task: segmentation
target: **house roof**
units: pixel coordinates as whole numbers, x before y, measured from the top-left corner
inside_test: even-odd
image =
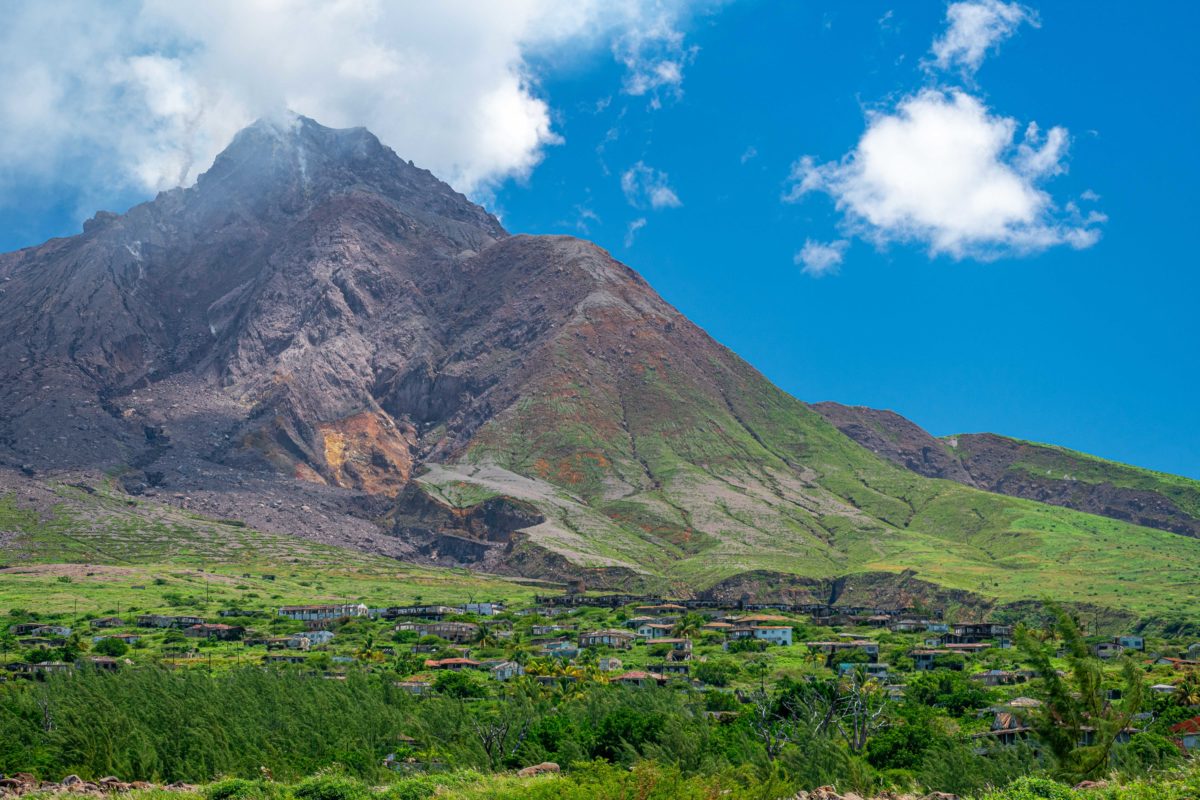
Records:
[[[1182,734],[1200,733],[1200,715],[1199,715],[1183,721],[1172,726],[1169,730],[1173,733]]]
[[[1016,708],[1032,708],[1039,707],[1042,705],[1041,701],[1034,698],[1026,697],[1018,697],[1008,702],[1008,706]]]
[[[449,658],[445,659],[426,659],[423,666],[430,667],[434,667],[452,665],[458,665],[477,666],[480,662],[467,658]]]
[[[993,730],[1008,729],[1019,727],[1019,723],[1014,715],[1010,712],[1000,712],[995,715],[993,723]]]

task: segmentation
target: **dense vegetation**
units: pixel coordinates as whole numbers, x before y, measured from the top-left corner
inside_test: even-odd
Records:
[[[679,797],[776,798],[827,783],[864,794],[885,788],[980,793],[1008,786],[993,798],[1071,797],[1065,788],[1081,778],[1118,774],[1134,782],[1123,797],[1139,797],[1136,780],[1164,783],[1182,759],[1169,727],[1200,712],[1200,682],[1168,664],[1153,664],[1158,655],[1188,657],[1186,629],[1161,626],[1134,667],[1092,659],[1089,646],[1135,630],[1130,619],[1095,618],[1090,638],[1059,625],[1031,630],[1022,647],[946,657],[932,673],[916,672],[910,654],[928,635],[863,627],[821,628],[795,613],[787,619],[797,644],[782,648],[702,629],[707,617],[682,614],[673,633],[694,642],[690,675],[640,689],[619,685],[597,667],[599,656],[618,655],[627,669],[656,671],[664,660],[664,646],[647,641],[618,652],[590,649],[569,660],[546,657],[533,627],[558,624],[571,633],[623,626],[635,609],[576,608],[553,617],[507,613],[497,617],[451,616],[480,626],[478,639],[461,646],[473,659],[511,659],[524,665],[528,676],[502,684],[481,672],[423,672],[424,659],[463,655],[448,641],[393,630],[394,622],[363,618],[338,621],[333,640],[301,654],[302,664],[263,668],[264,647],[133,626],[137,613],[192,614],[245,627],[247,636],[296,636],[305,626],[275,614],[282,603],[354,600],[377,606],[503,598],[513,610],[529,611],[534,587],[465,573],[417,568],[315,545],[292,549],[282,561],[273,552],[286,544],[234,526],[176,515],[160,533],[187,557],[162,564],[121,504],[108,504],[91,540],[63,520],[38,518],[0,501],[0,520],[46,551],[53,564],[25,564],[0,579],[0,660],[32,663],[109,656],[121,662],[114,673],[78,667],[69,673],[0,683],[0,774],[26,770],[54,780],[68,774],[209,782],[209,800],[360,800],[369,785],[384,785],[399,800],[429,796],[438,786],[441,797]],[[872,638],[892,674],[879,682],[844,674],[803,641],[841,635]],[[1054,713],[1029,712],[1027,742],[1000,747],[988,733],[995,711],[1019,695],[1041,698]],[[7,627],[28,621],[74,628],[60,645],[24,644]],[[1027,684],[990,688],[975,679],[986,670],[1034,667],[1042,676]],[[565,769],[560,777],[517,779],[511,770],[549,760]],[[312,776],[324,770],[348,795],[316,795]],[[75,563],[101,547],[121,555],[120,564]],[[95,630],[88,621],[110,614],[127,619],[119,628]],[[417,679],[432,685],[428,696],[415,696],[397,683]],[[1086,728],[1100,728],[1100,746],[1077,747]],[[1173,695],[1140,692],[1139,684],[1173,683]],[[100,632],[137,634],[137,642],[92,638]],[[1136,708],[1142,715],[1130,740],[1121,734]],[[230,607],[248,610],[246,617],[216,617]],[[1107,701],[1117,689],[1127,700]],[[281,783],[258,783],[266,773]]]
[[[832,784],[844,791],[939,790],[972,795],[1008,786],[988,798],[1071,798],[1064,787],[1081,778],[1159,776],[1181,764],[1182,754],[1164,735],[1166,724],[1180,717],[1143,696],[1141,673],[1126,661],[1123,702],[1104,700],[1112,676],[1094,659],[1065,615],[1056,631],[1070,659],[1064,676],[1049,659],[1050,646],[1031,633],[1022,637],[1023,652],[1041,676],[1028,688],[1045,700],[1029,744],[985,747],[969,735],[973,719],[997,698],[958,672],[940,670],[910,678],[904,701],[890,701],[880,685],[859,673],[768,682],[763,668],[758,687],[738,694],[715,689],[633,688],[596,682],[519,680],[482,690],[462,673],[445,673],[432,696],[415,697],[399,687],[390,670],[353,670],[337,677],[290,669],[171,670],[150,666],[108,673],[89,669],[0,685],[0,772],[32,771],[46,777],[75,773],[87,779],[112,774],[159,781],[203,782],[229,776],[208,789],[208,800],[281,800],[289,791],[296,800],[357,800],[366,796],[365,783],[386,785],[397,799],[427,797],[440,785],[441,797],[782,797],[796,789]],[[565,766],[565,776],[521,782],[497,774],[547,760]],[[1162,718],[1124,742],[1118,734],[1143,706]],[[1086,748],[1077,745],[1081,725],[1101,731]],[[290,790],[260,780],[263,776],[299,784]],[[341,777],[305,778],[331,769]],[[1196,786],[1194,773],[1179,785]]]

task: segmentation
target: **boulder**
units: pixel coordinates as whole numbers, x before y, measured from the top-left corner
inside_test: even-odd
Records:
[[[813,790],[809,795],[809,800],[843,800],[834,787],[826,785]]]
[[[557,763],[551,762],[542,762],[542,763],[521,769],[517,773],[519,777],[531,777],[544,774],[560,773],[560,767]]]
[[[1108,786],[1108,782],[1103,780],[1098,781],[1084,780],[1074,786],[1075,790],[1092,790],[1105,788]]]

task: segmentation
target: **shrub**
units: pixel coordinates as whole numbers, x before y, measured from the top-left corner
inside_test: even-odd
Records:
[[[474,698],[486,696],[487,689],[467,673],[459,671],[441,671],[434,682],[434,688],[438,693],[457,698]]]
[[[732,680],[736,678],[740,670],[738,664],[731,659],[724,658],[698,663],[694,670],[694,676],[703,683],[719,687],[727,686]]]
[[[207,800],[277,800],[283,793],[279,785],[263,780],[250,780],[234,778],[228,778],[216,782],[205,788],[204,793]]]
[[[126,654],[128,647],[123,640],[114,638],[105,638],[96,643],[92,648],[92,651],[97,654],[112,657],[119,657]]]
[[[366,800],[370,795],[368,788],[360,781],[346,776],[325,773],[317,775],[302,781],[293,788],[292,793],[297,800]]]
[[[1027,777],[1017,780],[997,796],[1006,800],[1074,800],[1078,796],[1071,788],[1063,784],[1047,778]]]

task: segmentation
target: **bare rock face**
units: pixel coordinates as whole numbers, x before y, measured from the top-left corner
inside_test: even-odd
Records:
[[[910,421],[892,411],[846,406],[832,402],[821,402],[812,406],[843,433],[868,449],[899,465],[930,478],[943,478],[974,486],[973,479],[946,444]]]
[[[187,497],[196,510],[328,540],[340,513],[367,520],[381,533],[411,532],[432,560],[484,561],[512,528],[499,515],[494,532],[482,536],[470,519],[451,518],[416,534],[402,497],[422,463],[461,456],[477,431],[557,368],[551,356],[585,305],[609,315],[614,326],[682,320],[635,274],[593,245],[567,237],[510,237],[495,218],[428,173],[402,160],[364,129],[331,130],[303,117],[284,122],[261,121],[241,132],[192,188],[171,190],[123,215],[97,213],[81,235],[0,256],[0,466],[30,476],[110,472],[127,492]],[[331,508],[329,516],[291,512],[310,505]],[[372,548],[412,557],[412,545]],[[608,335],[625,338],[630,330],[613,327]]]

